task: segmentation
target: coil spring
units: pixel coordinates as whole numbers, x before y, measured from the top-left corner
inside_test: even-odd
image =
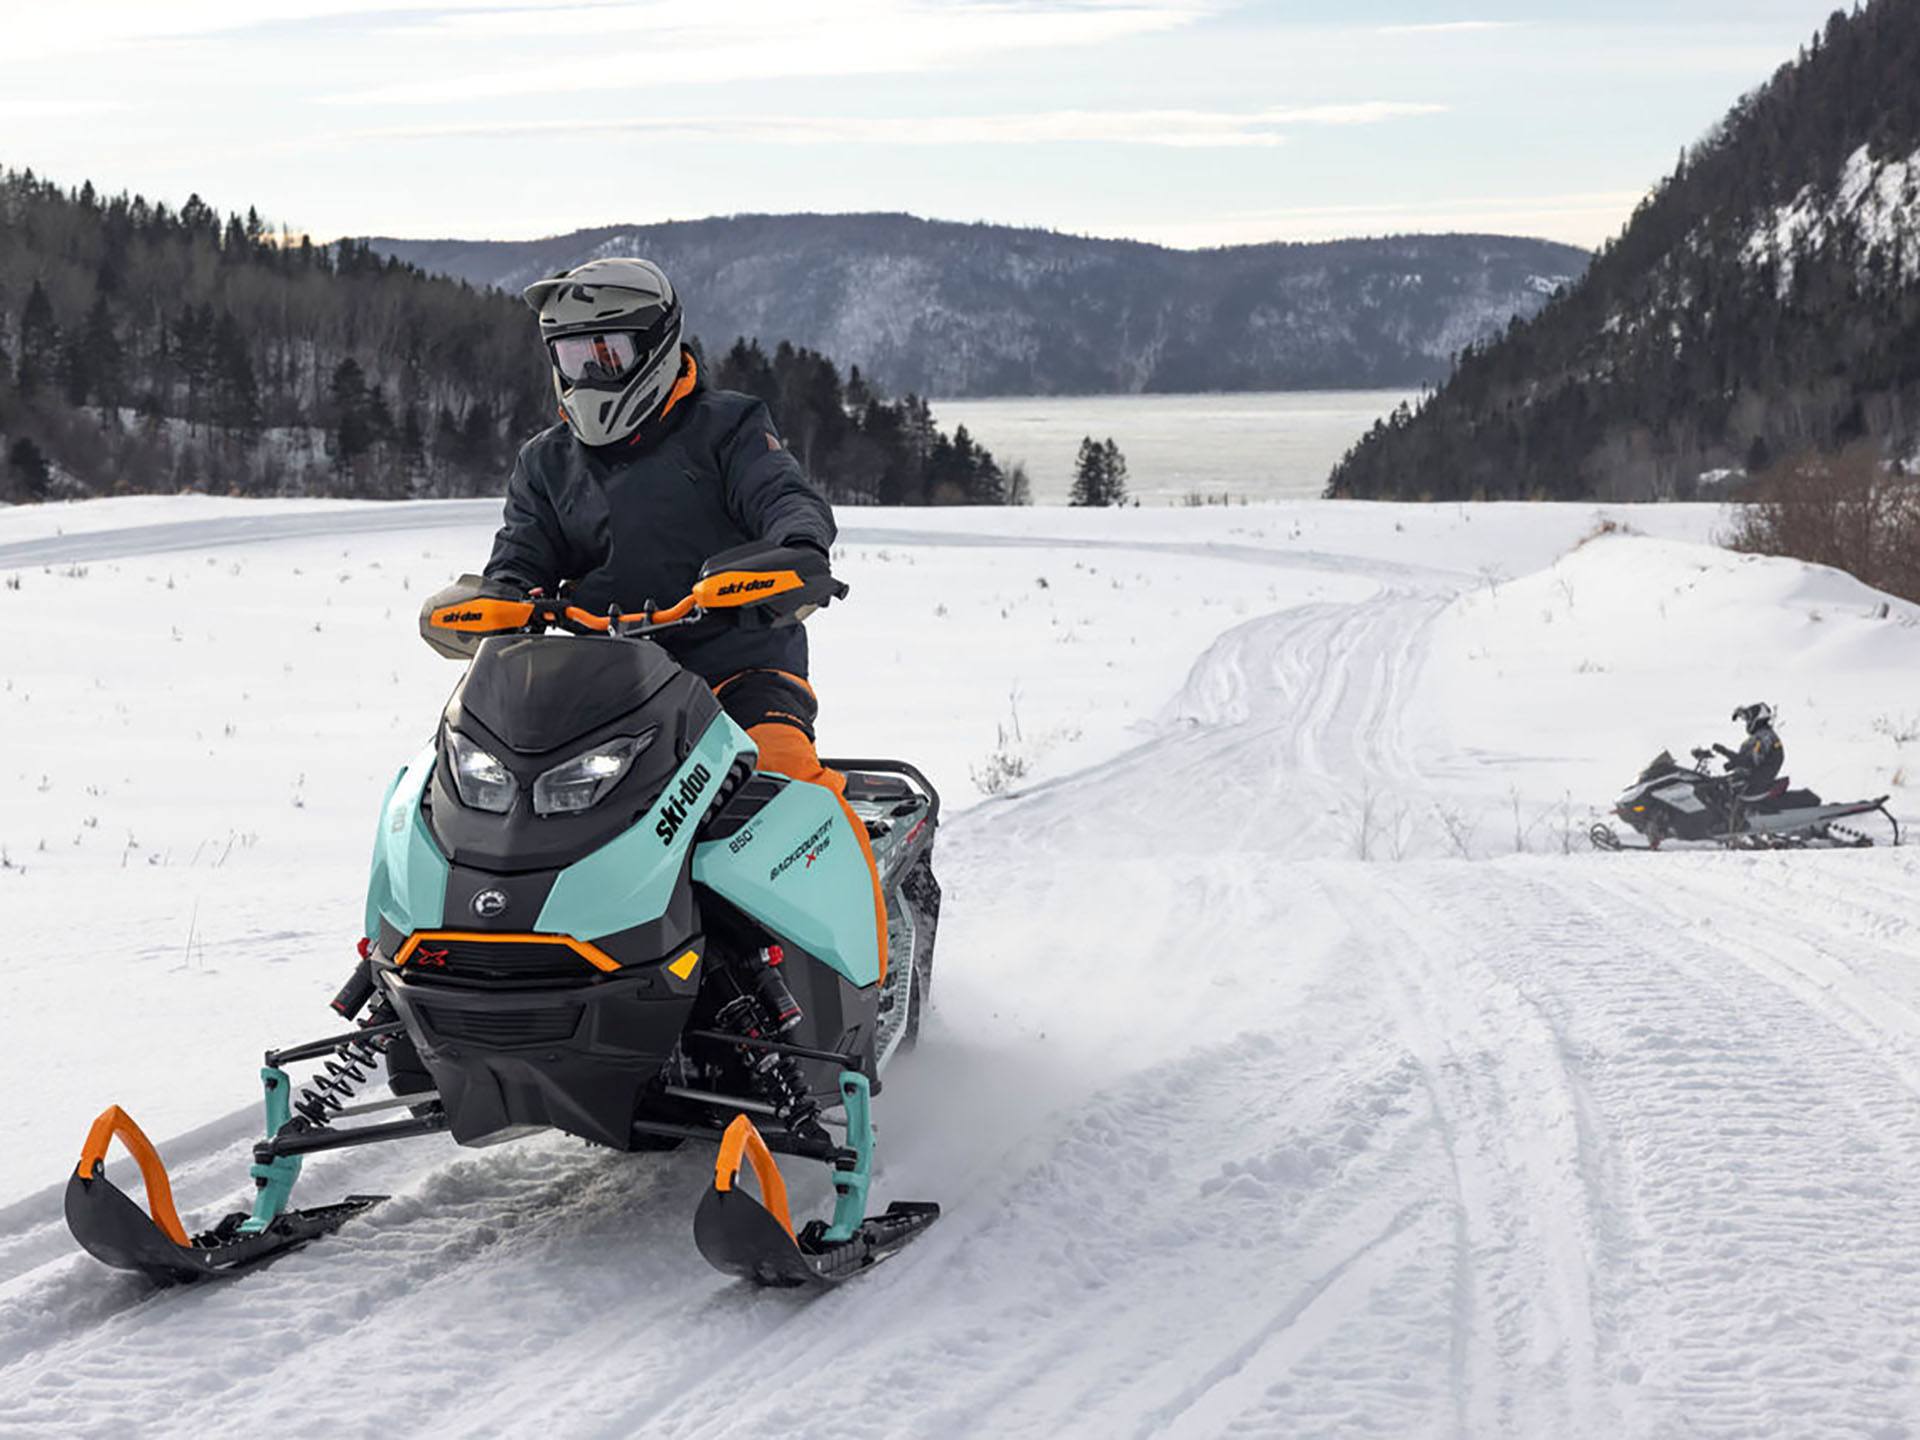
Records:
[[[762,1098],[773,1107],[776,1115],[792,1133],[810,1133],[819,1129],[820,1107],[809,1092],[797,1060],[771,1051],[753,1052],[742,1047],[742,1054],[752,1082]],[[743,992],[721,1009],[716,1017],[722,1026],[748,1038],[759,1039],[770,1030],[762,1007],[754,997]]]
[[[323,1127],[329,1124],[334,1114],[342,1110],[358,1088],[365,1083],[390,1037],[355,1037],[340,1044],[318,1073],[300,1090],[292,1104],[293,1111],[314,1126]]]

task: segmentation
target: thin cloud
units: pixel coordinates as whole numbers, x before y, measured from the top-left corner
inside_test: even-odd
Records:
[[[1186,110],[1098,111],[1073,110],[981,116],[884,117],[812,117],[777,115],[730,115],[647,117],[597,121],[480,122],[383,128],[315,138],[306,144],[333,146],[344,140],[389,142],[593,133],[630,133],[683,140],[712,140],[800,146],[869,144],[921,146],[1022,145],[1041,143],[1102,143],[1184,148],[1240,148],[1284,145],[1287,128],[1370,125],[1443,113],[1447,107],[1421,103],[1375,101],[1233,112]]]
[[[87,116],[105,114],[126,109],[125,105],[119,102],[84,100],[16,99],[0,98],[0,122],[71,119]]]
[[[1499,31],[1519,28],[1521,22],[1478,20],[1465,20],[1446,22],[1406,24],[1377,27],[1376,34],[1391,36],[1465,33]]]
[[[377,105],[424,106],[528,96],[554,97],[604,91],[632,91],[664,86],[733,85],[748,81],[800,77],[820,78],[950,71],[1014,53],[1076,53],[1106,43],[1166,33],[1189,26],[1213,11],[1211,0],[1139,0],[1125,4],[1023,3],[958,3],[954,0],[876,0],[855,8],[836,0],[741,0],[723,13],[647,5],[612,28],[593,17],[590,33],[624,39],[618,30],[638,29],[631,39],[645,44],[625,50],[596,45],[589,64],[572,55],[543,64],[520,63],[462,73],[450,66],[397,83],[325,95],[324,103],[362,107]],[[550,15],[542,21],[541,33],[567,35],[573,32]],[[566,53],[569,45],[537,47],[536,53]],[[634,20],[654,13],[655,24],[636,28]],[[523,23],[529,18],[507,16],[498,23]],[[480,16],[461,22],[476,27],[489,18]],[[671,9],[671,20],[654,12]]]
[[[90,0],[80,24],[71,9],[55,5],[17,4],[6,17],[4,52],[0,52],[0,65],[42,60],[56,56],[93,54],[102,50],[160,40],[174,41],[228,36],[277,26],[369,16],[416,16],[424,19],[443,11],[583,9],[582,0],[277,0],[266,6],[256,0]]]

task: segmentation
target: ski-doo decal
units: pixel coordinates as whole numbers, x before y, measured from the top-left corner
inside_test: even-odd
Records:
[[[534,926],[540,933],[569,935],[582,940],[596,940],[666,914],[698,827],[698,805],[665,843],[653,825],[637,825],[560,872]],[[712,787],[693,779],[697,774],[724,775],[741,755],[754,753],[753,743],[733,721],[723,715],[716,717],[666,786],[666,797],[712,795]]]
[[[442,926],[449,866],[430,833],[419,803],[436,764],[436,749],[429,745],[401,772],[388,792],[375,845],[363,933],[378,936],[382,917],[399,935]]]
[[[871,868],[838,794],[811,782],[785,785],[731,840],[752,837],[736,848],[726,840],[702,844],[695,853],[693,877],[775,932],[824,962],[858,987],[871,986],[880,980],[880,942]]]
[[[433,611],[428,620],[434,628],[484,635],[509,633],[523,629],[530,622],[534,607],[529,601],[518,602],[493,598],[474,598]]]

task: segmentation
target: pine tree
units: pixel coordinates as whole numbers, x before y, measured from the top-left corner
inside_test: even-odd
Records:
[[[92,385],[100,404],[112,414],[122,402],[125,382],[125,354],[116,330],[112,313],[105,294],[98,294],[85,322],[86,342],[89,348]]]
[[[1127,471],[1124,458],[1113,440],[1099,442],[1090,437],[1083,437],[1076,462],[1075,475],[1069,501],[1071,505],[1085,507],[1106,507],[1125,504]]]
[[[343,472],[351,470],[355,461],[373,445],[374,433],[367,412],[364,370],[350,355],[339,362],[332,375],[329,391],[333,413],[333,451],[336,468]]]
[[[31,439],[21,436],[13,442],[8,453],[8,469],[20,494],[28,501],[44,500],[50,486],[51,476],[46,456]]]
[[[1105,499],[1102,503],[1111,506],[1121,506],[1127,503],[1127,491],[1128,469],[1124,456],[1110,436],[1102,446],[1103,466],[1105,477]]]
[[[31,397],[43,382],[55,375],[60,359],[60,337],[49,297],[42,282],[36,277],[23,308],[20,325],[20,357],[17,375],[18,389],[23,396]]]

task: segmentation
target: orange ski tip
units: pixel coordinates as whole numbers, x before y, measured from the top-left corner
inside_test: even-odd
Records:
[[[146,1192],[150,1216],[174,1244],[186,1247],[190,1242],[176,1210],[167,1173],[156,1149],[137,1124],[120,1106],[109,1106],[95,1119],[85,1141],[76,1174],[83,1181],[93,1181],[97,1167],[102,1166],[111,1141],[118,1136],[138,1165]]]
[[[791,1240],[795,1238],[784,1179],[773,1156],[761,1135],[746,1114],[740,1112],[730,1123],[723,1135],[715,1170],[715,1189],[724,1194],[733,1190],[744,1158],[752,1166],[761,1194],[760,1203],[777,1221]]]

